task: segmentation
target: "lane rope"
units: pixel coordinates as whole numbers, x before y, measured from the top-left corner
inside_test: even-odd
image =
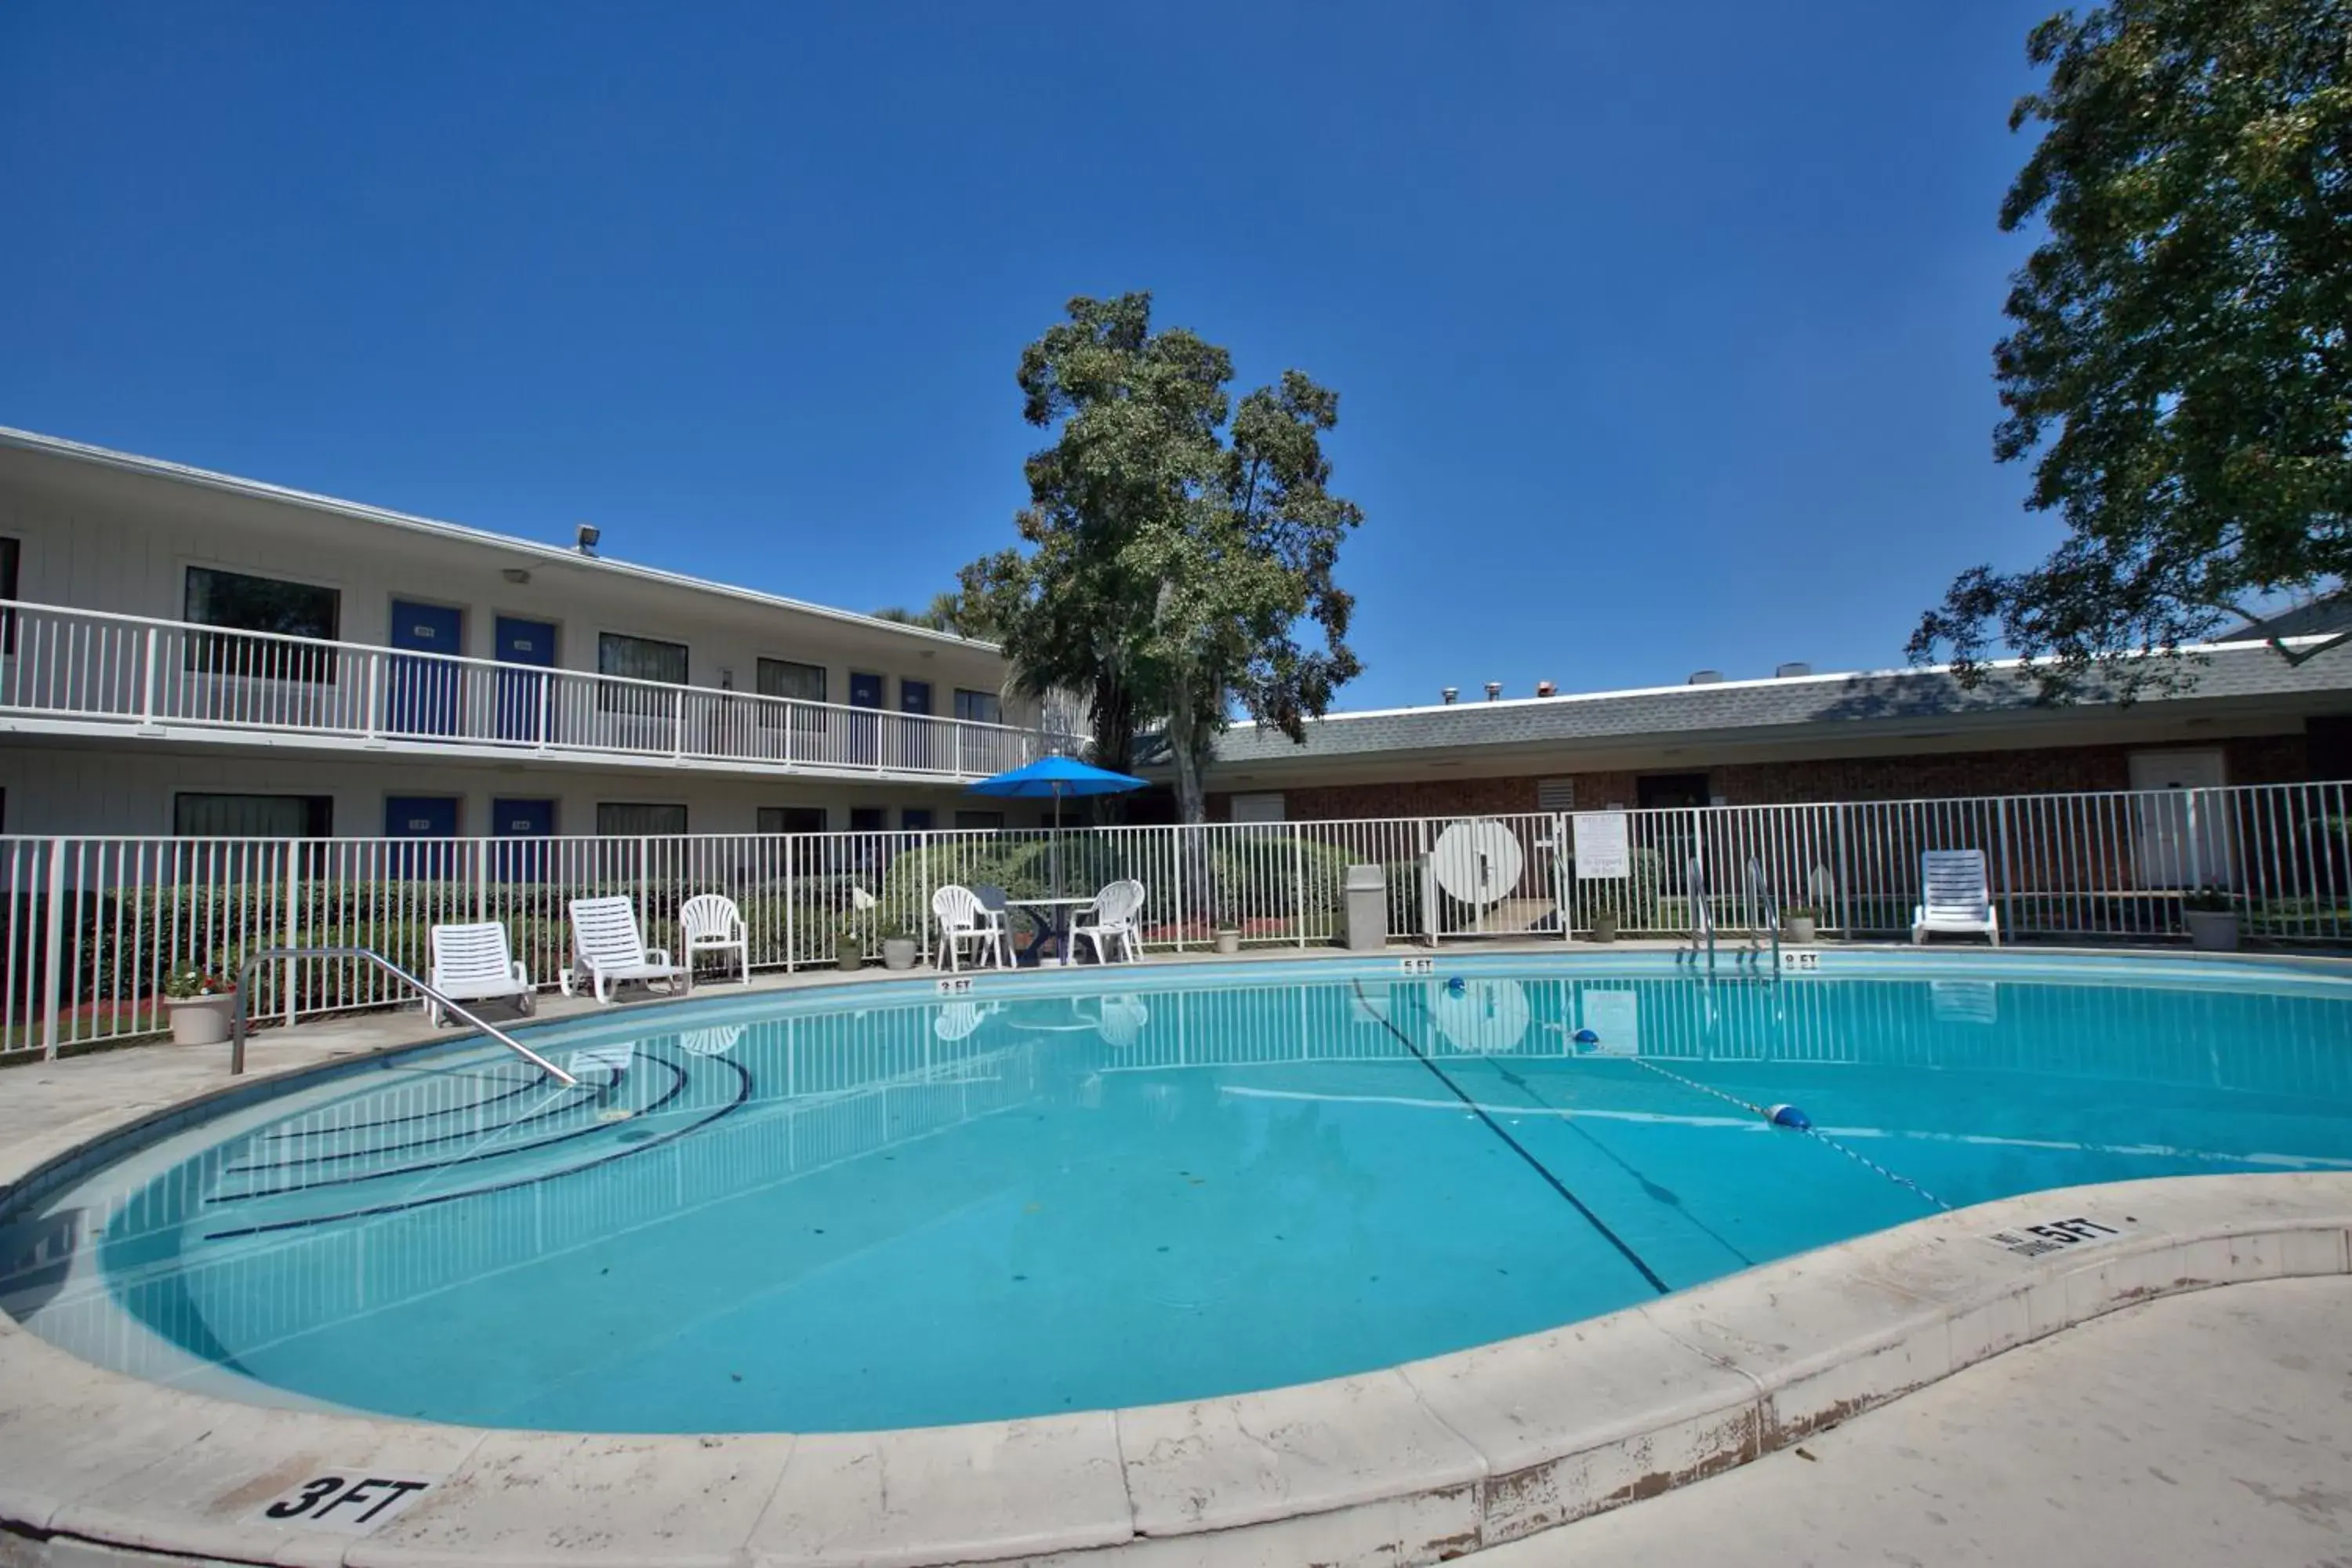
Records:
[[[1840,1141],[1810,1125],[1786,1130],[1800,1131],[1831,1148],[1886,1180],[1911,1192],[1937,1208],[1948,1210],[1953,1206],[1912,1180],[1872,1160]],[[1741,1100],[1720,1089],[1674,1072],[1635,1055],[1622,1058],[1678,1084],[1755,1114],[1769,1124],[1775,1125],[1770,1110]]]

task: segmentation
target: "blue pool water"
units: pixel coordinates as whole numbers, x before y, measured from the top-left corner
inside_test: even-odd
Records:
[[[86,1357],[220,1392],[497,1426],[627,1431],[829,1430],[946,1423],[1206,1396],[1376,1368],[1617,1310],[1767,1260],[1954,1206],[2049,1186],[2188,1173],[2352,1167],[2352,987],[2279,973],[2118,965],[2071,979],[1960,961],[1903,973],[1841,954],[1839,973],[1771,982],[1679,973],[1664,964],[1464,961],[1460,988],[1385,969],[1087,973],[1055,994],[1026,976],[950,1003],[900,988],[630,1009],[533,1036],[584,1084],[559,1090],[497,1047],[465,1042],[238,1107],[115,1161],[0,1228],[0,1305]],[[1754,1108],[1800,1104],[1822,1135],[1771,1127]]]

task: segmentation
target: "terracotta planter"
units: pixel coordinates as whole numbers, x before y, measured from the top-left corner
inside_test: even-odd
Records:
[[[915,966],[917,956],[917,944],[912,938],[887,938],[882,944],[885,967],[889,971],[899,972],[911,970]]]
[[[1219,930],[1214,935],[1214,951],[1220,955],[1235,955],[1240,950],[1240,934],[1237,930]]]
[[[1784,921],[1783,942],[1792,945],[1811,945],[1817,941],[1816,917],[1791,915]]]
[[[2236,951],[2240,945],[2239,917],[2234,910],[2185,910],[2183,916],[2193,947],[2199,951],[2226,952]]]
[[[229,1036],[234,1003],[233,994],[216,994],[182,999],[166,999],[165,1005],[170,1019],[173,1043],[189,1047],[224,1043]]]

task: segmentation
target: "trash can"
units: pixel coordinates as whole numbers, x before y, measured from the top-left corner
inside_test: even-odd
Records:
[[[1382,951],[1387,942],[1387,892],[1382,867],[1369,864],[1349,866],[1344,885],[1344,912],[1345,945],[1349,951]]]

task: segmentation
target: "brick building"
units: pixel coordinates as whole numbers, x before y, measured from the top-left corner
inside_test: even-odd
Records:
[[[1677,687],[1442,703],[1427,707],[1336,714],[1311,725],[1305,746],[1243,725],[1223,738],[1207,777],[1214,819],[1306,820],[1803,801],[1851,801],[2297,782],[2352,777],[2352,647],[2318,632],[2284,639],[2296,664],[2263,640],[2230,641],[2196,650],[2192,687],[2122,704],[2095,691],[2067,706],[2046,706],[2013,668],[2000,668],[1972,691],[1938,668],[1727,680],[1701,678]]]

